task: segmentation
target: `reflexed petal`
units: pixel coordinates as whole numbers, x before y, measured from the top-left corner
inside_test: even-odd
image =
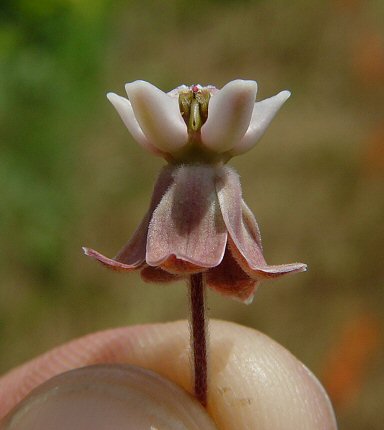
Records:
[[[142,266],[145,262],[148,226],[152,216],[152,213],[159,203],[163,195],[173,181],[172,173],[173,169],[167,166],[163,168],[155,185],[149,210],[130,240],[123,248],[114,259],[111,259],[90,248],[83,248],[85,254],[97,260],[110,269],[120,271],[129,271],[134,270]]]
[[[263,249],[262,244],[261,236],[258,224],[252,212],[244,201],[243,199],[242,201],[242,209],[243,221],[246,227],[261,250]]]
[[[241,141],[234,146],[230,153],[233,156],[243,153],[251,149],[255,145],[257,141],[263,134],[273,118],[284,103],[290,96],[290,91],[283,91],[278,94],[270,98],[255,103],[251,121],[249,127]]]
[[[145,136],[151,143],[164,152],[172,152],[181,148],[187,143],[188,137],[186,125],[181,115],[177,98],[171,97],[156,87],[149,83],[144,81],[137,81],[126,84],[126,90],[136,118]]]
[[[149,210],[143,219],[131,238],[125,246],[121,250],[114,259],[118,262],[123,264],[130,265],[138,266],[145,262],[145,258],[147,237],[148,226],[150,221],[151,215],[151,211]]]
[[[161,156],[162,152],[150,143],[143,133],[136,119],[130,102],[125,98],[113,93],[108,93],[107,96],[108,100],[112,103],[115,108],[134,139],[137,142],[146,149],[156,154]]]
[[[268,265],[265,261],[265,259],[263,264],[256,263],[259,256],[258,252],[248,254],[248,258],[245,258],[235,244],[232,238],[228,237],[228,244],[233,256],[242,268],[251,278],[260,280],[263,279],[269,279],[278,278],[284,275],[306,271],[307,269],[307,265],[302,263],[296,263],[277,265]]]
[[[174,182],[167,191],[154,212],[149,226],[146,261],[150,266],[160,266],[172,273],[192,273],[216,266],[221,262],[224,254],[227,237],[227,232],[220,213],[220,209],[217,199],[214,184],[215,169],[211,166],[195,165],[186,165],[174,169]]]
[[[265,266],[267,265],[264,259],[257,234],[252,230],[247,228],[243,218],[243,205],[241,185],[238,174],[234,170],[227,166],[222,169],[223,173],[217,182],[216,187],[223,218],[229,234],[241,255],[248,261],[257,266]],[[249,226],[249,213],[246,220]]]
[[[118,254],[115,258],[118,261],[127,264],[138,264],[145,261],[147,241],[148,227],[152,217],[153,212],[174,180],[172,174],[173,170],[172,167],[166,166],[162,170],[156,182],[152,196],[149,210],[141,223],[130,240]]]
[[[90,248],[83,247],[83,250],[84,254],[97,260],[105,266],[110,269],[123,272],[136,270],[140,267],[142,263],[138,262],[137,264],[130,265],[119,262],[113,259],[111,259]]]
[[[307,265],[302,263],[289,263],[291,264],[273,265],[269,265],[263,268],[257,268],[253,269],[258,278],[259,273],[262,278],[277,278],[284,275],[289,274],[303,272],[307,271]]]
[[[210,98],[208,112],[208,119],[201,129],[201,133],[203,144],[211,150],[219,152],[225,152],[229,150],[241,140],[249,127],[254,107],[257,89],[257,83],[253,81],[236,80],[229,83]]]
[[[207,286],[211,288],[219,293],[249,304],[252,300],[259,282],[252,278],[245,272],[242,269],[233,257],[230,251],[227,247],[224,257],[220,265],[208,270],[205,275],[206,277]]]
[[[243,270],[252,278],[257,279],[277,277],[288,273],[306,271],[306,265],[301,263],[273,266],[269,266],[266,262],[263,255],[260,240],[258,236],[257,225],[253,221],[248,212],[248,207],[243,213],[243,207],[241,187],[238,175],[227,166],[223,168],[224,173],[217,182],[217,192],[224,221],[228,230],[228,243],[234,257]]]

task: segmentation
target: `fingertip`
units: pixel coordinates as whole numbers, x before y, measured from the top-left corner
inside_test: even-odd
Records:
[[[211,327],[211,340],[212,338],[210,412],[216,421],[219,427],[225,423],[230,428],[254,428],[266,430],[335,430],[337,426],[332,406],[325,391],[315,376],[286,349],[268,337],[252,329],[225,322],[216,321]]]
[[[205,410],[194,398],[181,388],[151,371],[134,366],[122,365],[98,365],[77,369],[63,373],[47,381],[36,389],[7,416],[0,425],[1,430],[37,430],[46,429],[65,430],[69,428],[73,430],[91,429],[95,430],[116,429],[122,430],[127,429],[143,430],[156,429],[215,430],[216,426]]]

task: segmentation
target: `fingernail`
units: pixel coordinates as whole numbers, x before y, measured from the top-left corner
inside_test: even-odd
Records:
[[[188,393],[174,383],[151,371],[131,365],[96,365],[73,370],[59,375],[49,380],[34,390],[0,422],[0,430],[42,430],[47,429],[64,430],[110,430],[114,429],[157,430],[213,430],[217,428],[205,409]]]

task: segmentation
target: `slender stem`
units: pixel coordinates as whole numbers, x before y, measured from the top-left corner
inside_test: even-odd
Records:
[[[194,368],[194,384],[195,396],[203,406],[207,406],[207,352],[206,329],[205,306],[205,285],[203,275],[202,273],[190,275],[191,318],[191,340],[193,352]]]

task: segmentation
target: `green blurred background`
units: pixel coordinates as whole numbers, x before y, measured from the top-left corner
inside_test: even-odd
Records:
[[[124,94],[124,83],[142,78],[167,91],[183,83],[213,84],[220,87],[233,78],[256,79],[259,84],[258,100],[289,88],[293,94],[253,152],[232,161],[242,177],[245,199],[256,215],[262,232],[267,260],[272,264],[302,261],[309,264],[309,272],[262,285],[252,305],[246,306],[209,293],[210,317],[232,320],[261,330],[288,348],[313,371],[327,387],[336,408],[340,429],[382,429],[384,414],[383,328],[384,238],[384,3],[380,1],[346,0],[201,1],[3,0],[0,7],[0,251],[0,372],[4,372],[14,366],[76,336],[115,326],[186,318],[189,308],[184,284],[164,286],[142,284],[138,274],[120,275],[105,270],[81,254],[81,245],[93,247],[112,256],[130,236],[146,210],[156,175],[163,163],[136,145],[104,95],[108,91]]]

